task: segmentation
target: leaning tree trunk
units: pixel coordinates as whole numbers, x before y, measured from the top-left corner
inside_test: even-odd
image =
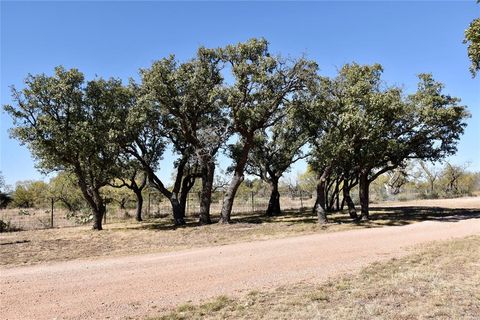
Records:
[[[348,181],[346,178],[344,181],[343,192],[343,196],[344,200],[347,204],[350,217],[355,220],[359,218],[358,217],[354,203],[350,195],[350,186],[348,185]]]
[[[280,194],[278,188],[278,179],[273,178],[270,183],[271,187],[271,193],[266,213],[267,216],[272,216],[279,215],[281,214],[280,199]]]
[[[327,167],[323,172],[321,176],[317,185],[317,198],[313,209],[313,213],[317,215],[319,224],[325,224],[328,222],[326,212],[326,190],[327,178],[329,174],[330,168],[331,167]]]
[[[240,158],[239,158],[235,168],[234,175],[225,194],[220,217],[219,223],[226,224],[230,222],[230,218],[236,193],[240,185],[244,179],[244,170],[247,162],[248,156],[251,146],[253,142],[253,134],[247,138],[244,144]]]
[[[213,161],[209,161],[203,165],[202,172],[202,189],[200,195],[200,203],[199,224],[210,224],[211,222],[210,213],[210,209],[212,193],[214,176],[215,167],[215,163]]]
[[[221,215],[219,223],[228,224],[230,221],[231,214],[236,193],[240,185],[244,181],[244,176],[236,173],[233,177],[231,182],[225,194],[222,207]]]
[[[337,189],[335,201],[335,209],[336,211],[340,211],[340,197],[339,192],[340,194],[339,190]],[[338,184],[337,187],[338,188]]]
[[[363,220],[369,220],[369,185],[370,183],[368,177],[368,171],[363,171],[360,173],[359,180],[359,194],[361,209],[361,214],[360,219]]]

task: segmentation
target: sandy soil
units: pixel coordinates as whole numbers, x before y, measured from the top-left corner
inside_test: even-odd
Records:
[[[94,319],[107,318],[114,319],[131,317],[136,318],[157,314],[160,309],[167,308],[189,301],[197,302],[210,297],[225,294],[233,295],[256,289],[266,289],[292,283],[319,281],[348,272],[355,271],[368,264],[406,254],[411,246],[435,240],[443,240],[480,233],[480,218],[451,221],[428,221],[400,227],[389,227],[302,236],[280,239],[242,243],[174,252],[93,260],[80,260],[31,266],[0,269],[0,287],[1,317],[5,319]]]

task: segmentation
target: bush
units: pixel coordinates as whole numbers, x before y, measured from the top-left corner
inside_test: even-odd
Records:
[[[20,229],[12,225],[10,221],[5,221],[0,219],[0,233],[9,232],[20,231]]]
[[[90,222],[93,221],[93,215],[89,209],[83,209],[85,210],[81,210],[73,212],[70,211],[66,213],[66,218],[69,220],[74,219],[74,220],[76,224],[85,224]]]

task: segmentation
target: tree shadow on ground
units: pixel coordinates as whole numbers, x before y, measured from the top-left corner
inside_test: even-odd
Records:
[[[480,209],[447,208],[437,207],[416,206],[400,207],[402,206],[394,207],[373,206],[371,209],[369,221],[361,222],[357,222],[360,224],[369,224],[367,227],[384,226],[398,226],[407,225],[416,222],[428,221],[453,222],[476,218],[480,218]],[[332,217],[335,222],[344,223],[352,222],[351,218],[345,215],[340,215],[336,217]]]
[[[328,219],[330,224],[353,224],[367,228],[371,228],[387,226],[401,226],[423,221],[454,222],[469,219],[480,218],[480,209],[456,209],[436,207],[415,206],[395,207],[373,206],[370,213],[370,220],[366,221],[353,221],[348,214],[346,210],[328,214]],[[317,223],[317,219],[310,208],[302,210],[284,210],[282,214],[271,217],[265,215],[264,211],[259,211],[251,213],[237,213],[233,215],[230,224],[234,225],[245,224],[257,225],[262,224],[283,224],[287,227],[290,225],[313,225]],[[175,230],[181,228],[200,227],[196,216],[191,216],[186,218],[186,224],[182,226],[174,226],[170,218],[166,218],[149,220],[136,226],[127,227],[127,229],[164,230]],[[218,223],[218,215],[212,216],[212,224]]]

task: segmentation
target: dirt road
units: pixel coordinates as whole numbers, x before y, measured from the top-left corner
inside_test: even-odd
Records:
[[[191,300],[196,301],[222,294],[236,294],[254,289],[268,288],[303,281],[318,281],[347,272],[355,271],[370,263],[404,255],[408,252],[408,247],[434,240],[443,240],[480,233],[480,218],[440,222],[429,221],[400,227],[390,227],[301,236],[282,239],[244,243],[169,253],[113,258],[91,261],[73,261],[32,266],[0,269],[0,299],[2,319],[93,319],[106,318],[115,319],[129,317],[137,318],[158,313],[159,309],[176,305]]]

